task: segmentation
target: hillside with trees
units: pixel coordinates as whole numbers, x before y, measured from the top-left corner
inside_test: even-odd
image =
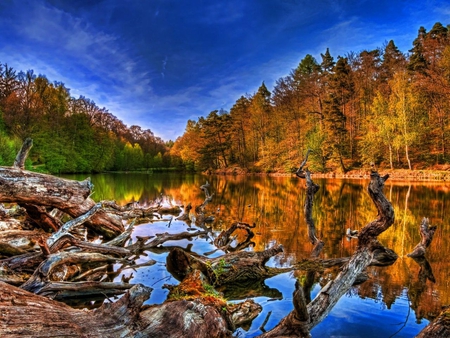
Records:
[[[315,171],[345,172],[374,163],[382,168],[397,169],[450,169],[450,150],[448,145],[450,138],[450,29],[437,22],[428,33],[422,26],[408,53],[401,52],[392,40],[380,48],[334,57],[328,48],[318,62],[312,55],[306,55],[289,75],[278,80],[271,92],[263,82],[255,94],[241,96],[229,111],[213,111],[206,117],[200,117],[197,121],[189,120],[183,136],[177,139],[171,150],[172,158],[179,158],[186,167],[201,170],[239,167],[255,172],[294,172],[299,159],[311,148],[310,167]]]
[[[43,75],[35,75],[33,70],[17,71],[5,64],[0,64],[0,165],[10,165],[25,138],[33,138],[34,144],[27,165],[27,169],[56,173],[101,172],[107,170],[118,170],[123,171],[167,167],[171,166],[167,145],[150,131],[135,125],[128,127],[105,108],[100,108],[91,100],[83,96],[75,98],[70,95],[70,90],[61,82],[51,82]]]

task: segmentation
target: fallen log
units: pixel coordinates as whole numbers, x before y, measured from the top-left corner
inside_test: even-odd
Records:
[[[232,252],[219,257],[210,259],[184,250],[180,248],[173,248],[170,252],[167,258],[167,268],[177,279],[182,280],[193,270],[198,269],[209,279],[209,283],[215,287],[239,283],[238,282],[252,280],[254,281],[266,279],[285,272],[292,271],[292,268],[271,268],[265,266],[266,262],[272,257],[283,251],[282,245],[259,252]]]
[[[444,310],[443,310],[437,318],[423,329],[415,338],[435,338],[450,337],[450,307],[448,307]]]
[[[368,189],[369,194],[378,211],[378,215],[376,219],[365,226],[358,237],[358,246],[355,253],[346,264],[342,267],[341,271],[335,279],[329,282],[322,288],[318,294],[307,306],[307,311],[309,318],[305,324],[305,316],[298,309],[303,308],[302,301],[302,297],[294,297],[294,310],[287,316],[274,328],[261,336],[265,338],[269,337],[292,336],[308,336],[311,329],[319,323],[326,317],[337,302],[349,289],[355,282],[357,278],[366,268],[370,264],[374,251],[383,246],[378,242],[377,236],[390,227],[394,221],[394,211],[392,206],[383,193],[384,182],[388,179],[388,175],[381,177],[376,171],[372,171],[371,178]]]
[[[108,297],[122,294],[133,286],[133,284],[113,282],[106,282],[88,281],[86,282],[79,282],[75,283],[71,282],[54,282],[48,283],[43,287],[42,287],[37,294],[49,297],[56,300],[64,300],[66,301],[71,298],[87,298],[91,299],[97,296],[101,296],[101,299]]]
[[[242,303],[232,304],[228,304],[224,298],[208,284],[208,279],[198,270],[193,270],[180,284],[174,287],[166,285],[169,290],[168,301],[162,305],[170,304],[174,301],[194,301],[194,304],[201,304],[211,312],[215,310],[217,313],[215,317],[204,316],[200,322],[207,329],[211,327],[213,331],[209,332],[209,337],[214,337],[219,336],[228,337],[238,327],[252,321],[261,311],[263,308],[252,300],[247,300]],[[179,332],[180,328],[175,326],[172,331],[164,332],[167,336],[172,337],[179,336]],[[204,335],[198,331],[196,332],[197,327],[189,328],[191,333],[185,336],[187,337]],[[157,330],[150,332],[150,336],[161,336],[162,330],[159,326]],[[219,321],[223,327],[218,330],[217,325]],[[184,311],[179,313],[184,317],[188,314]]]
[[[23,289],[31,292],[38,293],[48,283],[52,280],[62,281],[68,279],[68,277],[80,271],[68,269],[68,266],[73,265],[75,269],[78,269],[78,264],[86,263],[105,262],[111,263],[117,261],[117,258],[96,253],[74,252],[76,253],[68,252],[59,252],[61,253],[52,254],[44,261],[43,261],[35,271],[31,278],[20,287]],[[56,270],[61,266],[63,269]],[[54,274],[58,274],[55,277]]]
[[[62,211],[75,218],[86,213],[95,206],[95,202],[89,197],[91,193],[92,185],[89,179],[80,182],[28,171],[11,167],[0,167],[0,203],[10,203],[27,204],[57,208]],[[99,210],[86,224],[95,231],[99,232],[108,238],[118,236],[124,229],[121,221],[117,216],[109,214],[104,210]]]
[[[182,299],[168,301],[163,304],[143,307],[143,303],[149,296],[152,289],[139,284],[132,287],[124,296],[114,303],[105,303],[100,308],[92,310],[78,310],[61,303],[0,282],[2,293],[0,300],[0,312],[2,319],[0,323],[0,335],[12,337],[46,337],[50,335],[56,337],[197,337],[201,338],[218,337],[231,337],[234,328],[251,319],[260,311],[260,306],[251,301],[245,303],[241,306],[228,305],[215,296],[196,298],[185,294]]]
[[[114,303],[105,303],[100,308],[88,311],[74,309],[62,303],[29,292],[4,283],[0,282],[2,293],[0,300],[0,312],[2,319],[0,323],[0,337],[46,337],[50,335],[55,337],[141,337],[139,332],[145,327],[143,323],[150,320],[146,317],[140,317],[143,302],[150,296],[151,288],[145,287],[139,284],[132,287],[121,299]]]

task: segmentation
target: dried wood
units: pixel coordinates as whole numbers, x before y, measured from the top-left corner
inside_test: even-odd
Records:
[[[37,225],[47,232],[56,232],[61,227],[62,223],[57,219],[53,217],[46,211],[45,207],[32,204],[23,204],[21,205],[26,211],[28,220]]]
[[[0,167],[0,202],[24,204],[29,204],[52,207],[56,208],[75,218],[87,213],[96,203],[89,197],[91,193],[92,185],[89,179],[82,181],[69,180],[44,174],[36,173],[10,167]],[[121,220],[116,216],[107,213],[103,210],[99,210],[87,223],[94,230],[102,233],[108,237],[113,237],[119,234],[124,230]]]
[[[365,226],[361,231],[358,241],[357,251],[343,267],[337,277],[322,288],[316,297],[307,306],[309,318],[305,327],[305,321],[299,320],[299,315],[297,309],[302,307],[298,304],[294,306],[295,309],[287,316],[273,329],[268,332],[263,334],[262,337],[299,336],[308,336],[311,329],[319,323],[326,317],[337,302],[349,289],[355,282],[358,277],[366,268],[370,264],[373,255],[373,251],[382,247],[377,240],[377,236],[390,227],[394,221],[394,211],[392,205],[386,198],[383,193],[384,184],[388,176],[381,177],[376,171],[371,172],[371,179],[368,189],[369,194],[378,211],[377,218]]]
[[[141,285],[135,285],[117,302],[103,304],[100,308],[88,311],[74,309],[62,303],[29,292],[1,282],[0,286],[2,290],[2,297],[0,297],[0,311],[2,318],[0,322],[0,336],[7,337],[63,337],[143,337],[140,333],[141,329],[145,329],[145,325],[149,320],[146,316],[141,317],[142,304],[149,296],[152,289]]]
[[[232,252],[216,258],[209,259],[191,252],[187,252],[180,248],[172,248],[167,258],[167,268],[178,280],[183,280],[192,270],[197,269],[208,277],[209,283],[217,287],[227,285],[236,284],[242,282],[262,280],[284,272],[291,271],[291,268],[270,268],[265,266],[266,262],[272,257],[283,251],[282,245],[259,252]]]
[[[94,216],[102,207],[102,203],[101,202],[94,205],[89,211],[82,215],[65,223],[57,232],[53,234],[47,239],[47,243],[50,248],[60,237],[61,237],[67,234],[74,228],[86,222]]]
[[[80,264],[87,263],[109,262],[110,263],[115,262],[119,259],[113,257],[104,255],[97,253],[73,252],[59,252],[61,253],[52,254],[43,261],[35,271],[31,278],[20,287],[23,289],[32,292],[37,293],[51,280],[52,274],[55,269],[62,265]]]
[[[411,253],[407,254],[408,257],[417,258],[421,257],[425,257],[426,251],[429,246],[431,243],[435,232],[437,228],[436,226],[430,226],[429,223],[429,219],[427,218],[423,218],[420,227],[420,231],[421,239],[420,243],[418,243]]]
[[[26,138],[21,148],[16,156],[13,166],[14,168],[23,169],[24,169],[26,159],[28,156],[28,154],[32,147],[33,143],[32,139],[30,138]]]

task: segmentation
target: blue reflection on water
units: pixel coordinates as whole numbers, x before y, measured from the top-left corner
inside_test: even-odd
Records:
[[[410,306],[407,296],[406,288],[400,297],[396,299],[389,310],[382,301],[368,298],[363,299],[356,295],[345,294],[326,318],[311,331],[312,337],[353,337],[376,338],[385,337],[408,338],[416,336],[429,322],[423,319],[417,324],[414,310]],[[263,333],[260,328],[267,316],[271,312],[269,319],[264,326],[266,332],[275,326],[293,309],[292,296],[295,286],[295,279],[291,273],[285,273],[266,280],[266,284],[270,287],[277,288],[283,295],[282,299],[273,300],[265,297],[259,297],[254,300],[263,306],[263,310],[247,331],[241,329],[236,332],[239,337],[255,337]],[[321,289],[320,285],[316,285],[311,293],[313,299]]]

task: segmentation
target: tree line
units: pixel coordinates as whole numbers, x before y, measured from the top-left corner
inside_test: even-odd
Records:
[[[373,50],[365,50],[359,53],[351,52],[344,56],[333,57],[328,48],[321,56],[320,63],[308,53],[287,76],[277,80],[273,90],[269,91],[264,82],[254,94],[241,96],[228,111],[214,110],[206,117],[188,121],[184,134],[177,139],[170,151],[173,158],[179,158],[186,167],[202,170],[236,166],[259,172],[294,172],[307,149],[311,149],[310,166],[315,171],[329,171],[346,172],[351,169],[364,167],[374,163],[385,168],[400,169],[446,168],[450,163],[450,150],[448,145],[450,140],[450,24],[446,27],[437,22],[428,33],[422,26],[408,53],[402,53],[392,40]]]
[[[110,170],[118,170],[122,171],[169,167],[172,165],[168,149],[169,144],[154,135],[152,131],[135,125],[128,127],[105,108],[98,107],[95,102],[83,96],[75,98],[70,95],[70,91],[62,82],[51,82],[43,75],[36,75],[33,70],[17,71],[5,64],[0,64],[0,165],[12,165],[16,153],[25,138],[31,138],[35,141],[27,165],[27,169],[56,173],[99,172]]]

